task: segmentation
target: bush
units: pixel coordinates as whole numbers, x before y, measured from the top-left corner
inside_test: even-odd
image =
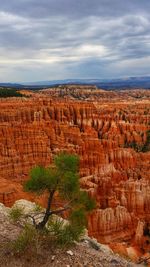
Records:
[[[48,233],[51,239],[56,245],[61,246],[68,246],[74,243],[74,241],[79,241],[80,238],[83,233],[85,228],[80,224],[72,224],[66,221],[65,221],[58,217],[57,219],[51,219],[48,224]]]
[[[29,246],[31,247],[35,242],[36,230],[33,226],[29,225],[26,225],[22,232],[21,233],[16,240],[12,242],[12,248],[15,253],[20,253],[25,251]]]
[[[10,210],[10,213],[9,214],[12,221],[15,222],[19,221],[20,219],[23,215],[23,209],[22,208],[14,207]]]
[[[33,211],[36,212],[40,212],[44,209],[38,204],[37,203]]]

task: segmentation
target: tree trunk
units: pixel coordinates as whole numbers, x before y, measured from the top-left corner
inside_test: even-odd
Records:
[[[51,191],[49,196],[46,210],[44,217],[42,221],[36,225],[36,228],[39,229],[43,229],[48,221],[50,214],[51,216],[50,210],[52,202],[53,197],[55,190],[54,190],[52,191]]]

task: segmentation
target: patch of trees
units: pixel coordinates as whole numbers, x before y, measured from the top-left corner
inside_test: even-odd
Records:
[[[146,133],[146,142],[142,145],[138,144],[136,141],[130,142],[126,142],[124,146],[126,148],[132,148],[137,152],[146,152],[150,151],[150,131],[149,129]]]
[[[0,88],[0,98],[15,97],[22,97],[23,96],[18,90],[9,88]]]
[[[148,130],[147,133],[147,138],[145,143],[142,148],[142,152],[146,152],[150,151],[150,130]]]

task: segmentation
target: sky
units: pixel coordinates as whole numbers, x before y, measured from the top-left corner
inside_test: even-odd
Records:
[[[53,80],[59,79],[90,78],[106,79],[133,76],[145,76],[150,75],[150,0],[4,0],[0,0],[0,82],[23,82]]]

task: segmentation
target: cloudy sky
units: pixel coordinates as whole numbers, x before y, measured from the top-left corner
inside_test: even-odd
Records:
[[[150,0],[4,0],[0,0],[0,82],[4,82],[9,81],[13,82],[30,81],[49,80],[71,78],[114,78],[121,77],[150,75]]]

